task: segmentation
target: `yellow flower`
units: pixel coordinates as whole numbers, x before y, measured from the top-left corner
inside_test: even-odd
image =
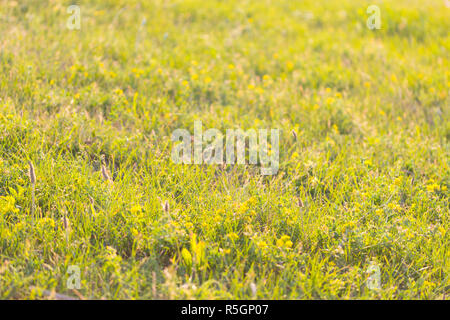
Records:
[[[99,10],[94,12],[94,16],[100,16],[104,15],[105,11],[103,10]]]
[[[132,207],[131,207],[130,211],[132,214],[136,214],[141,212],[142,209],[140,205],[136,205]]]
[[[254,206],[255,205],[257,201],[256,197],[253,196],[251,197],[247,200],[247,202],[250,206]]]
[[[291,248],[293,244],[291,240],[290,241],[290,236],[286,235],[282,235],[276,242],[277,247],[281,248],[285,248],[286,249]]]
[[[333,124],[332,128],[334,132],[338,133],[339,132],[338,127],[336,124]]]
[[[244,213],[249,209],[248,204],[247,202],[244,202],[239,208],[238,212],[242,214],[243,213]]]
[[[118,95],[123,95],[124,93],[122,92],[124,91],[119,88],[118,88],[114,90],[114,93]]]
[[[135,68],[133,68],[132,71],[138,79],[142,74],[144,74],[144,70],[139,69]]]
[[[397,211],[401,211],[402,207],[401,209],[401,206],[395,203],[389,203],[388,206],[391,210]]]
[[[230,240],[234,241],[240,237],[234,232],[232,232],[226,235],[230,238]]]
[[[135,228],[131,228],[131,233],[134,238],[137,238],[139,235],[139,233],[137,229]]]
[[[15,203],[15,198],[10,196],[4,196],[0,197],[0,214],[5,214],[10,212],[15,213],[17,213],[19,210],[16,208]]]
[[[293,70],[294,68],[294,63],[290,61],[288,61],[287,63],[286,61],[286,66],[289,71]]]
[[[435,183],[432,183],[428,185],[427,184],[426,188],[428,192],[432,192],[439,191],[440,189],[439,185]]]
[[[13,229],[13,233],[17,233],[19,231],[24,230],[26,226],[25,222],[21,222],[23,221],[19,222],[15,224]]]
[[[2,239],[7,239],[11,237],[12,233],[7,229],[4,229],[0,230],[0,235]]]
[[[53,228],[55,227],[55,223],[53,219],[46,217],[39,219],[37,225],[41,228],[50,227],[48,228]]]
[[[291,248],[293,244],[292,241],[289,240],[285,242],[284,245],[286,248]]]
[[[423,287],[426,289],[431,288],[429,289],[433,289],[436,285],[435,283],[430,282],[426,280],[423,283]]]
[[[261,249],[266,248],[268,246],[266,242],[264,241],[259,241],[255,244]]]
[[[209,84],[212,80],[212,78],[210,77],[206,77],[204,80],[205,84]]]

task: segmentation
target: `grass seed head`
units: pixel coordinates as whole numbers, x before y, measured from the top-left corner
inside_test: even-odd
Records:
[[[294,138],[295,141],[297,141],[297,134],[295,130],[292,130],[291,133]]]
[[[170,208],[169,206],[169,202],[166,200],[163,204],[163,209],[165,213],[169,213]]]
[[[103,165],[102,164],[101,169],[102,175],[105,181],[112,181],[112,180],[105,166]]]
[[[257,293],[257,288],[255,284],[255,283],[252,282],[250,285],[250,287],[253,297],[256,297]]]
[[[37,182],[36,181],[35,169],[31,161],[28,162],[29,166],[29,174],[30,180],[33,185]]]
[[[69,230],[70,228],[70,223],[66,215],[67,214],[64,214],[63,219],[63,225],[65,230]]]

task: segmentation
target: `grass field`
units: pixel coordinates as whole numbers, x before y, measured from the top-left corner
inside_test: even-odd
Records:
[[[81,10],[80,30],[67,28],[69,1],[48,0],[0,1],[0,299],[55,298],[55,293],[81,298],[132,299],[446,299],[450,294],[450,213],[449,207],[450,69],[450,10],[444,0],[410,1],[228,0],[76,1]],[[171,160],[172,134],[178,127],[193,131],[194,120],[201,120],[204,128],[281,129],[278,174],[264,177],[258,165],[178,165]],[[381,29],[368,29],[366,8],[373,3],[380,7]],[[69,289],[68,282],[79,267],[80,289]],[[29,161],[34,165],[36,183],[29,181]]]

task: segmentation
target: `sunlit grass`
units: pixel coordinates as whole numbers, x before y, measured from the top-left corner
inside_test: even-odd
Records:
[[[450,294],[449,169],[450,12],[443,1],[310,1],[188,0],[166,1],[95,0],[81,2],[81,30],[66,29],[68,1],[0,1],[0,298],[39,298],[47,290],[77,297],[138,299],[189,298],[335,299],[339,298],[442,299]],[[232,166],[181,165],[171,162],[171,133],[179,127],[193,132],[194,120],[201,120],[205,128],[230,129],[280,128],[280,170],[276,176],[262,177],[257,166]],[[382,30],[367,29],[367,5],[380,5]],[[82,287],[76,293],[66,287],[68,266],[80,266]],[[380,266],[381,288],[373,291],[366,286],[369,265]],[[29,183],[29,160],[35,165],[36,185]]]

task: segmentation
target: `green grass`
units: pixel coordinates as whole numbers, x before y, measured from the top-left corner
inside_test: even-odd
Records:
[[[449,9],[439,0],[417,1],[317,1],[181,0],[167,1],[107,0],[77,1],[81,8],[81,30],[66,29],[68,1],[1,1],[0,6],[0,297],[4,299],[45,298],[44,290],[88,298],[129,299],[192,298],[254,298],[271,299],[446,299],[450,293],[449,139],[450,135]],[[231,129],[280,128],[280,169],[276,176],[261,176],[259,166],[232,166],[182,165],[171,162],[171,133],[179,127],[193,131],[194,120],[202,120],[204,128]],[[382,30],[370,30],[366,27],[367,6],[376,3],[381,9]],[[82,287],[76,292],[66,287],[69,265],[80,266]],[[372,290],[366,286],[369,265],[380,266],[382,288]],[[32,216],[32,186],[28,177],[28,160],[36,166],[35,212]],[[102,179],[101,164],[105,163],[114,181],[110,183]],[[162,209],[167,200],[170,209]],[[70,225],[64,226],[64,215]]]

